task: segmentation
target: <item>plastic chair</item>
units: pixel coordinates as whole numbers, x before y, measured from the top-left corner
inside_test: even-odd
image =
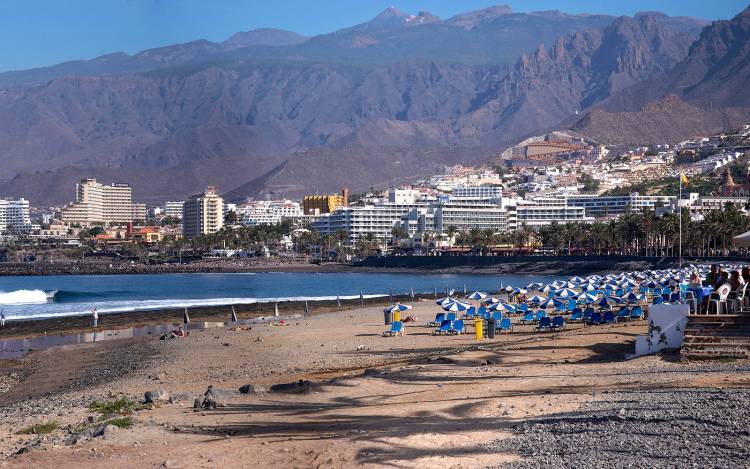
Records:
[[[503,318],[500,322],[496,328],[496,330],[500,330],[499,331],[508,333],[512,332],[512,323],[510,319],[511,318]]]
[[[712,306],[716,314],[720,316],[727,307],[727,299],[730,292],[731,288],[729,284],[722,284],[716,291],[711,293],[709,297],[708,305],[707,310],[707,314],[711,314]]]

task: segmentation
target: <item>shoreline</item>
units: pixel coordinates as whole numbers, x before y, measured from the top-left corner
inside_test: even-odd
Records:
[[[370,266],[334,263],[290,263],[278,262],[260,263],[231,260],[194,262],[186,264],[144,264],[85,262],[70,262],[48,263],[37,262],[27,263],[0,263],[0,277],[7,276],[110,275],[233,273],[335,273],[346,272],[369,273],[408,273],[494,275],[519,274],[578,275],[619,271],[642,270],[654,268],[657,263],[661,267],[671,267],[669,262],[659,264],[659,258],[635,260],[629,259],[620,260],[615,257],[605,260],[593,260],[582,257],[577,260],[560,260],[548,259],[541,256],[539,260],[520,259],[516,262],[504,258],[504,262],[490,265],[459,265],[451,266],[437,265],[429,266],[431,257],[427,257],[423,265]]]
[[[72,316],[63,316],[35,319],[13,320],[6,323],[5,327],[0,328],[0,341],[7,339],[34,338],[46,335],[66,335],[93,332],[104,330],[115,330],[168,324],[183,325],[184,308],[164,308],[148,310],[105,313],[100,313],[98,328],[92,327],[90,315]],[[187,308],[191,323],[230,321],[233,305],[239,320],[248,320],[263,317],[274,317],[274,302],[265,302],[215,306],[206,306]],[[339,300],[342,308],[338,308],[336,300],[308,301],[308,309],[310,316],[314,316],[327,313],[356,309],[360,307],[360,298]],[[305,301],[279,301],[278,306],[279,316],[285,316],[304,313]],[[387,307],[388,295],[363,299],[364,307],[380,306]],[[432,300],[431,296],[423,295],[415,295],[415,302]],[[394,301],[410,301],[410,298],[393,295]]]

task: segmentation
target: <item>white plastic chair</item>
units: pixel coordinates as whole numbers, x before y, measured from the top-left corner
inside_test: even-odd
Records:
[[[712,306],[714,306],[714,310],[716,315],[720,315],[727,307],[727,298],[731,290],[730,284],[723,284],[714,292],[710,294],[707,309],[707,314],[711,314]]]

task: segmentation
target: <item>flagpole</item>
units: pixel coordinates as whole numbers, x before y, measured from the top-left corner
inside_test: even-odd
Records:
[[[677,204],[677,209],[679,220],[679,234],[678,257],[678,266],[681,270],[682,262],[682,220],[680,203],[682,198],[682,186],[683,184],[682,173],[678,181],[679,187],[679,196]]]

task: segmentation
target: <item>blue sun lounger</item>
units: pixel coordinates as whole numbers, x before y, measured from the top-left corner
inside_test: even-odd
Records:
[[[496,330],[503,332],[509,333],[512,332],[512,323],[510,318],[502,318],[499,324],[496,326]]]
[[[464,332],[464,324],[463,320],[457,320],[452,323],[450,330],[447,333],[460,335]]]
[[[631,310],[627,307],[623,307],[618,313],[615,321],[619,321],[630,320]]]
[[[434,321],[432,321],[428,322],[428,326],[435,327],[439,327],[442,322],[445,318],[445,313],[440,313],[436,314]]]
[[[561,330],[565,329],[565,321],[563,317],[564,316],[556,316],[552,319],[551,328],[555,330]]]
[[[390,330],[387,330],[383,332],[383,336],[390,336],[390,337],[399,335],[399,334],[403,336],[404,334],[403,323],[400,321],[396,321],[391,324],[391,326]]]
[[[552,330],[552,327],[550,318],[546,316],[540,318],[538,324],[535,329],[536,330],[541,332],[543,330],[548,330],[546,331]]]
[[[644,315],[644,314],[643,310],[641,306],[636,306],[632,308],[630,318],[633,319],[640,320],[638,319],[643,319]]]
[[[441,323],[438,329],[434,330],[433,333],[435,335],[447,334],[451,332],[453,321],[446,319],[441,322]]]

